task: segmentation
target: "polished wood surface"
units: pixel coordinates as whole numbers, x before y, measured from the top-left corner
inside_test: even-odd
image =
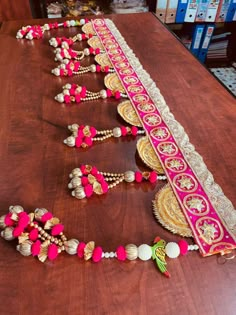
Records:
[[[13,1],[5,0],[1,0],[0,3],[0,24],[2,21],[13,20],[17,20],[29,18],[33,18],[32,17],[30,6],[30,0],[21,0]]]
[[[80,201],[71,197],[67,188],[68,175],[73,168],[82,163],[90,163],[97,166],[100,171],[120,172],[127,170],[147,170],[138,157],[136,151],[136,140],[123,139],[109,140],[105,143],[95,145],[88,150],[70,149],[61,142],[68,136],[67,125],[76,122],[80,124],[86,123],[102,129],[110,128],[124,123],[118,116],[116,108],[118,101],[110,100],[83,103],[79,105],[65,106],[54,101],[54,96],[60,92],[63,84],[67,82],[78,82],[95,91],[103,88],[102,74],[88,74],[75,78],[58,78],[51,75],[50,70],[55,67],[53,49],[47,44],[51,36],[74,35],[78,29],[62,29],[45,34],[44,39],[31,41],[14,39],[19,27],[36,22],[27,20],[3,23],[0,35],[0,84],[1,88],[0,167],[1,172],[0,183],[0,216],[7,212],[9,205],[20,203],[28,212],[42,206],[53,212],[64,223],[66,236],[87,242],[93,240],[106,251],[115,250],[118,245],[132,243],[139,245],[143,243],[151,244],[155,236],[159,235],[168,241],[180,239],[164,229],[156,222],[152,213],[152,199],[163,184],[159,182],[156,187],[145,184],[121,184],[106,195]],[[16,243],[0,239],[1,258],[0,263],[0,314],[77,314],[136,314],[227,315],[236,313],[236,262],[232,259],[223,265],[217,256],[203,258],[196,252],[190,252],[187,256],[168,261],[168,268],[172,276],[169,280],[161,275],[152,261],[145,262],[137,261],[120,263],[116,260],[104,260],[97,264],[81,261],[76,257],[63,254],[54,262],[41,263],[32,257],[23,257],[15,249]],[[227,196],[236,206],[235,183],[236,171],[235,160],[236,146],[234,138],[236,117],[235,100],[222,86],[151,13],[110,16],[146,70],[157,84],[176,119],[183,125],[191,140]],[[78,43],[77,47],[85,47],[85,43]],[[92,63],[92,58],[83,63]]]

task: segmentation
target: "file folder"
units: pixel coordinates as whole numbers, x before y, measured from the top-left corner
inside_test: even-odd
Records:
[[[200,0],[198,6],[196,17],[195,21],[198,22],[203,22],[205,21],[208,5],[209,0]]]
[[[176,23],[183,23],[184,21],[185,16],[188,3],[188,0],[179,0],[176,14]]]
[[[216,19],[215,21],[218,22],[224,22],[226,18],[230,3],[230,0],[221,0],[220,4],[219,5],[217,14]]]
[[[167,0],[157,0],[156,10],[156,14],[159,19],[164,23],[165,22],[166,12],[167,4]]]
[[[185,17],[184,22],[194,22],[196,17],[197,11],[199,0],[189,0],[187,8]]]
[[[165,21],[166,24],[171,23],[175,23],[176,13],[177,12],[178,0],[169,0],[167,1],[167,5]]]
[[[225,21],[228,22],[234,21],[233,20],[235,14],[236,8],[236,0],[231,0],[231,2],[230,2],[228,10]]]
[[[194,29],[192,41],[191,45],[190,50],[195,56],[198,56],[199,51],[202,40],[205,27],[205,25],[204,25],[198,24],[200,25],[195,25],[195,29]]]
[[[214,24],[210,24],[206,26],[206,30],[204,34],[204,39],[203,39],[201,48],[198,55],[198,59],[203,63],[204,63],[206,59],[207,53],[210,43],[214,30],[215,27]]]
[[[219,4],[220,1],[218,0],[210,0],[209,4],[208,5],[205,21],[208,22],[213,22],[215,21],[218,8]]]

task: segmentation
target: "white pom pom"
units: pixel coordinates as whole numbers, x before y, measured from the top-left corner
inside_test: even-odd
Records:
[[[170,258],[177,258],[180,254],[180,249],[177,243],[173,242],[169,242],[169,244],[168,242],[165,248],[166,255]]]
[[[81,25],[84,25],[85,23],[85,19],[81,19],[80,22]]]
[[[138,247],[138,255],[139,259],[144,260],[142,261],[146,261],[150,259],[151,259],[152,255],[152,250],[150,246],[146,244],[143,244]]]
[[[61,103],[65,102],[64,101],[64,95],[62,93],[58,94],[55,98],[55,100],[56,100]]]
[[[56,76],[60,76],[60,70],[57,68],[56,68],[51,71],[53,75],[54,74]]]

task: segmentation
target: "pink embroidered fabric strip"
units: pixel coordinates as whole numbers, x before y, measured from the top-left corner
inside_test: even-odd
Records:
[[[170,184],[192,230],[196,242],[199,246],[201,254],[205,256],[220,252],[226,252],[230,249],[236,248],[236,244],[235,239],[217,213],[198,179],[189,165],[177,144],[174,137],[167,125],[163,120],[160,113],[154,103],[141,81],[136,71],[131,65],[120,44],[104,19],[97,19],[92,22],[94,28],[104,47],[109,58],[127,93],[131,102],[139,117],[157,155],[162,165]]]

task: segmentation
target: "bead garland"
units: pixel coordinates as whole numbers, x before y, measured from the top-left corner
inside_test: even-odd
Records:
[[[166,256],[170,258],[176,258],[180,255],[186,255],[188,251],[198,250],[198,245],[190,245],[184,240],[180,240],[178,243],[172,242],[167,243],[159,237],[154,238],[154,245],[142,244],[139,247],[134,244],[121,245],[117,247],[115,251],[107,252],[103,250],[101,246],[95,246],[95,242],[91,241],[87,243],[82,242],[76,239],[68,239],[64,234],[64,228],[59,219],[55,217],[46,209],[42,208],[38,208],[32,213],[27,214],[21,206],[18,205],[14,206],[10,206],[7,214],[0,217],[0,221],[1,235],[4,239],[9,241],[18,238],[17,250],[24,256],[32,256],[37,257],[42,262],[48,260],[52,261],[56,259],[60,253],[65,252],[70,255],[76,255],[81,259],[86,261],[91,260],[96,264],[104,258],[109,259],[115,258],[120,261],[128,260],[132,261],[138,258],[143,261],[155,260],[158,268],[165,276],[169,278],[170,274],[167,269]]]
[[[158,175],[155,171],[147,172],[131,171],[127,171],[123,173],[114,173],[102,172],[98,171],[96,167],[89,165],[81,165],[80,167],[73,169],[69,176],[70,182],[67,187],[72,190],[71,195],[76,198],[80,199],[92,197],[93,193],[100,195],[107,193],[109,189],[113,188],[119,184],[124,181],[128,183],[136,182],[140,183],[144,180],[148,181],[153,184],[160,180],[166,180],[166,175]]]
[[[78,103],[86,101],[96,100],[100,99],[104,99],[113,97],[118,100],[122,97],[124,98],[128,98],[126,94],[121,92],[117,90],[104,89],[97,92],[93,92],[86,90],[88,89],[84,86],[80,86],[76,84],[69,84],[69,83],[64,86],[63,87],[63,91],[57,95],[55,96],[55,100],[59,102],[60,103],[64,103],[68,104],[73,103]]]
[[[101,142],[111,137],[118,138],[122,136],[130,136],[128,135],[135,136],[145,134],[145,131],[134,126],[130,127],[120,126],[122,127],[116,127],[110,130],[103,130],[99,131],[94,128],[94,127],[86,125],[87,126],[81,125],[80,126],[77,124],[73,124],[68,126],[68,129],[72,132],[71,136],[70,136],[64,140],[64,144],[65,144],[70,147],[85,148],[92,146],[93,142]]]

